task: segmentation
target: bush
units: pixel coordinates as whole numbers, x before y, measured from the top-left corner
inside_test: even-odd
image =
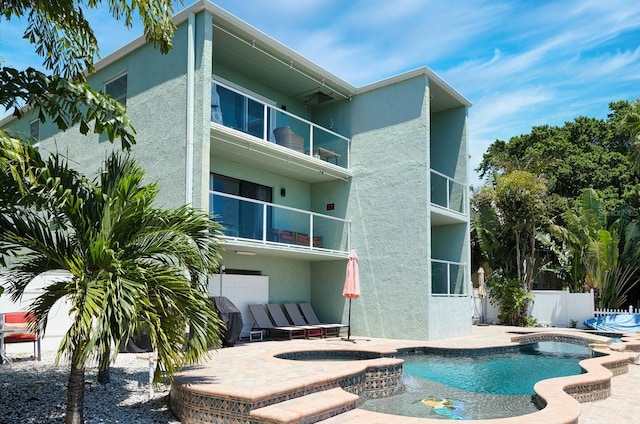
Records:
[[[535,325],[535,319],[527,315],[529,303],[533,298],[532,293],[528,292],[517,278],[508,278],[502,275],[494,275],[488,280],[487,284],[491,304],[500,308],[499,318],[502,324],[522,327]]]

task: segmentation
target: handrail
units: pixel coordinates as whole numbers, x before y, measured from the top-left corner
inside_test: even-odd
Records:
[[[451,177],[432,168],[430,169],[431,173],[434,173],[447,179],[457,183],[461,185],[466,186],[466,184],[459,181]]]
[[[274,142],[270,137],[270,130],[291,125],[291,129],[295,131],[294,135],[302,137],[307,143],[308,150],[304,151],[300,148],[299,152],[311,156],[317,155],[326,161],[346,169],[350,167],[350,138],[289,112],[244,91],[230,82],[221,81],[214,76],[211,84],[225,89],[262,107],[262,129],[248,134],[266,142]],[[212,120],[213,124],[235,129],[247,133],[247,131],[225,123]],[[279,121],[289,121],[279,125]],[[320,141],[315,139],[320,135]],[[293,147],[285,145],[288,149]]]
[[[216,202],[216,198],[237,201],[240,205],[245,204],[250,208],[255,207],[255,215],[251,213],[245,218],[237,212],[232,211],[227,214],[223,212],[218,214],[216,210],[211,210],[212,219],[220,222],[225,228],[223,232],[224,237],[230,240],[258,242],[263,245],[295,247],[328,252],[346,253],[350,246],[350,231],[351,221],[336,217],[288,206],[280,205],[213,190],[209,190],[211,207]],[[259,226],[255,220],[261,217]]]
[[[463,282],[463,293],[451,293],[451,265],[458,266],[464,269],[466,274],[467,263],[444,260],[434,259],[433,258],[430,260],[431,264],[436,263],[442,264],[446,265],[446,285],[447,289],[446,293],[434,293],[432,286],[431,295],[434,296],[459,297],[469,296],[467,282]],[[433,286],[433,270],[431,275],[432,281]]]
[[[348,223],[352,221],[344,219],[311,211],[296,208],[288,206],[271,203],[254,199],[244,197],[226,193],[213,190],[209,190],[209,193],[212,194],[247,202],[252,203],[260,204],[264,206],[270,206],[275,208],[289,210],[295,212],[306,214],[343,222]]]
[[[242,96],[250,99],[267,107],[275,110],[279,113],[286,115],[309,125],[315,128],[317,128],[332,135],[342,139],[347,142],[349,142],[351,138],[346,137],[327,128],[319,125],[311,121],[309,121],[299,116],[282,109],[277,108],[272,105],[265,102],[257,98],[246,93],[240,91],[218,80],[214,79],[213,82],[215,84],[221,86]]]
[[[444,207],[449,210],[453,211],[453,212],[465,214],[467,210],[467,184],[461,182],[447,175],[433,169],[430,169],[431,174],[434,174],[441,177],[445,179],[446,183],[446,204],[442,205],[436,202],[434,202],[432,197],[431,203]],[[458,210],[451,207],[451,195],[450,182],[452,182],[462,187],[462,211]]]
[[[432,257],[431,262],[435,262],[439,263],[456,265],[465,266],[468,264],[465,262],[459,262],[443,260],[435,259],[434,260]]]

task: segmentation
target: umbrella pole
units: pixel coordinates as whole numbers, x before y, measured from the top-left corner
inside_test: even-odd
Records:
[[[352,299],[350,297],[349,300],[349,304],[348,321],[348,335],[347,339],[348,341],[350,340],[351,328],[350,324],[351,316],[351,303]]]

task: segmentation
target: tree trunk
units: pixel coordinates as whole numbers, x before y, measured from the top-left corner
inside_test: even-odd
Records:
[[[111,364],[110,355],[110,349],[108,346],[105,353],[100,359],[99,368],[98,372],[97,377],[98,382],[102,384],[106,384],[110,382],[110,362]]]
[[[74,357],[72,360],[70,374],[67,389],[67,406],[66,411],[65,424],[84,424],[83,410],[84,400],[84,366],[79,367]]]
[[[523,282],[521,269],[522,269],[521,259],[520,242],[520,235],[518,231],[515,232],[516,246],[516,263],[517,277],[520,282]]]

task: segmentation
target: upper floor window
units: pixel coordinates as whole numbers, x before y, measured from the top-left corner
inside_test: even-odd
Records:
[[[30,134],[31,140],[34,144],[41,140],[40,139],[40,121],[36,119],[30,122]]]
[[[124,105],[126,105],[127,95],[127,73],[119,76],[106,82],[105,85],[105,93],[109,95]]]

